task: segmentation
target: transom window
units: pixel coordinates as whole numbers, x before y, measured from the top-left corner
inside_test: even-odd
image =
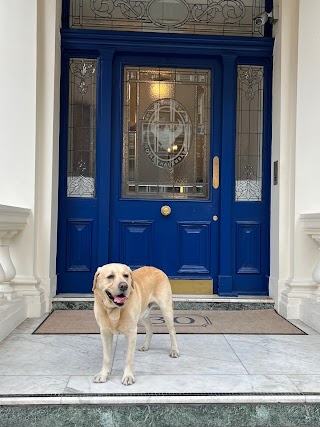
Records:
[[[266,0],[70,0],[69,23],[70,28],[93,29],[124,31],[153,32],[220,35],[249,36],[259,37],[264,36],[264,26],[256,26],[254,17],[266,10]]]

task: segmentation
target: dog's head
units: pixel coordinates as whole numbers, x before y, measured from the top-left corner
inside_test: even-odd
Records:
[[[114,308],[115,307],[123,307],[129,296],[131,291],[134,287],[131,270],[126,264],[112,263],[98,268],[95,274],[93,284],[93,291],[97,290],[103,301],[106,307]]]

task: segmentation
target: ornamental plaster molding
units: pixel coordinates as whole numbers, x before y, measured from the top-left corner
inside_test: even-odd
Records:
[[[30,214],[30,209],[16,207],[3,205],[0,204],[0,231],[16,231],[16,234],[25,228],[28,218]]]
[[[314,299],[318,302],[320,302],[320,213],[307,213],[305,214],[301,214],[300,217],[302,228],[305,232],[308,235],[314,240],[315,240],[318,245],[318,253],[319,251],[318,261],[314,269],[312,274],[312,278],[317,285],[317,289],[313,292],[312,297]]]
[[[300,215],[300,219],[302,227],[302,228],[305,232],[307,234],[313,237],[314,238],[319,235],[318,239],[320,239],[320,213],[306,213]]]

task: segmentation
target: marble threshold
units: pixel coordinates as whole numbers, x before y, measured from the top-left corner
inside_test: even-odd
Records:
[[[193,295],[173,294],[173,302],[201,302],[238,303],[248,303],[267,304],[271,304],[275,302],[271,297],[267,296],[252,296],[230,297],[222,297],[216,294],[210,295],[201,295],[197,294]],[[57,294],[53,299],[54,302],[63,302],[67,300],[73,302],[82,301],[89,302],[93,301],[93,294],[83,294],[66,293],[62,294]]]

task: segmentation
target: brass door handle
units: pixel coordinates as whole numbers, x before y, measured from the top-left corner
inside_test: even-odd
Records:
[[[212,185],[214,189],[218,189],[219,187],[219,157],[217,156],[216,155],[213,159],[213,169],[212,174],[213,172],[212,179]]]
[[[167,216],[170,215],[171,211],[171,210],[170,206],[165,205],[161,207],[161,213],[163,216]]]

